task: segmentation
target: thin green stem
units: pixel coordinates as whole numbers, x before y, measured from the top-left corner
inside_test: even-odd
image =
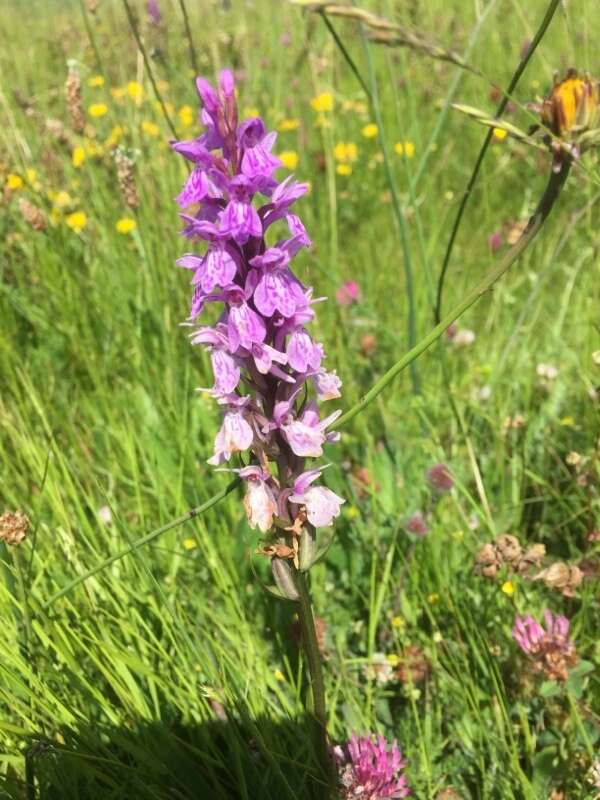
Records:
[[[310,677],[313,705],[314,741],[315,751],[322,769],[326,789],[324,796],[329,797],[328,785],[331,772],[331,761],[328,750],[327,733],[327,718],[324,682],[321,655],[319,651],[314,620],[306,574],[298,570],[296,574],[296,580],[299,596],[299,616],[302,638],[302,643]]]
[[[162,112],[166,120],[173,137],[177,139],[177,134],[165,103],[161,94],[159,91],[147,53],[139,32],[134,15],[129,4],[129,0],[121,0],[125,9],[129,24],[142,57],[156,98],[161,107]]]
[[[390,368],[360,400],[337,421],[336,428],[346,424],[359,414],[392,382],[394,378],[427,349],[443,334],[447,327],[459,317],[496,283],[520,256],[536,236],[555,203],[566,180],[571,166],[571,159],[565,159],[559,172],[552,172],[548,185],[536,210],[530,219],[526,229],[519,240],[476,286],[470,293],[437,324],[432,331]]]
[[[240,484],[240,479],[236,478],[227,486],[203,504],[190,510],[185,514],[158,528],[131,543],[128,547],[101,562],[91,569],[69,582],[58,592],[53,595],[42,605],[42,609],[47,609],[73,589],[108,566],[133,552],[157,538],[161,535],[175,528],[200,515],[214,506],[234,490]]]
[[[184,22],[192,66],[197,76],[199,72],[198,63],[190,26],[185,0],[179,0],[179,4],[184,21]]]
[[[489,128],[479,153],[461,201],[454,223],[440,272],[438,281],[436,303],[434,311],[435,322],[440,323],[444,284],[456,237],[462,221],[466,206],[478,177],[484,158],[493,136],[493,129]],[[496,111],[495,117],[500,118],[506,107],[512,94],[535,51],[546,31],[559,5],[560,0],[551,0],[548,8],[540,26],[533,39],[529,48],[522,58],[510,82]]]
[[[369,95],[378,132],[378,140],[382,150],[387,180],[392,197],[392,206],[399,230],[408,302],[408,341],[411,348],[415,346],[417,333],[416,328],[416,305],[412,261],[407,224],[390,160],[388,146],[386,139],[377,86],[377,81],[370,47],[361,26],[361,36],[367,60],[371,87],[371,91]],[[415,364],[411,361],[410,366],[412,386],[415,394],[420,394],[420,386],[418,372]]]
[[[98,69],[100,74],[104,75],[104,68],[103,63],[93,30],[90,24],[89,17],[89,13],[84,0],[79,0],[79,3],[85,28],[96,60]]]

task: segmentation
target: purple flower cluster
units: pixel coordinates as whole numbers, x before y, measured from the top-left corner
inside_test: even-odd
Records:
[[[361,798],[361,800],[379,800],[385,798],[404,798],[411,794],[405,775],[401,773],[406,765],[395,740],[390,747],[383,736],[376,737],[372,736],[361,737],[354,734],[345,745],[332,748],[337,767],[342,798]]]
[[[306,327],[314,318],[312,289],[304,285],[291,270],[292,259],[311,243],[300,219],[290,209],[307,190],[307,185],[294,181],[292,175],[280,182],[273,176],[282,164],[272,153],[276,137],[258,117],[239,122],[232,72],[222,71],[217,91],[201,77],[196,82],[202,105],[201,119],[206,129],[196,140],[173,142],[172,147],[194,166],[178,198],[185,224],[183,234],[187,239],[206,243],[203,254],[187,253],[178,260],[179,266],[192,271],[193,293],[189,323],[195,327],[190,341],[209,350],[215,384],[208,390],[222,408],[223,419],[209,463],[220,467],[236,453],[248,453],[248,464],[235,470],[246,484],[245,506],[250,524],[267,534],[273,527],[299,535],[305,521],[316,527],[331,525],[343,500],[325,487],[316,485],[323,468],[305,470],[305,459],[322,456],[324,443],[338,440],[339,435],[328,430],[341,411],[320,419],[317,402],[339,397],[341,382],[334,372],[327,372],[323,366],[325,356],[322,345],[313,341]],[[208,304],[219,304],[222,310],[214,326],[197,326],[196,320]],[[273,241],[275,231],[284,238]]]

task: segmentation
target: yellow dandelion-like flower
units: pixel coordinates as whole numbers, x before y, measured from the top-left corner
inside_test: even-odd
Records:
[[[92,88],[98,88],[104,86],[105,80],[102,75],[96,75],[89,78],[87,82],[88,86]]]
[[[126,88],[122,87],[112,87],[110,90],[111,95],[114,99],[118,101],[122,101],[125,96],[127,92]]]
[[[391,621],[392,627],[397,629],[405,627],[405,621],[403,617],[399,616],[394,616]]]
[[[87,140],[85,146],[86,156],[91,157],[100,157],[104,154],[104,150],[102,146],[92,140]]]
[[[80,233],[87,224],[87,215],[82,211],[77,211],[70,214],[65,217],[65,221],[68,227],[72,229],[75,233]]]
[[[427,602],[432,605],[433,605],[439,602],[439,594],[435,593],[430,593],[427,597]]]
[[[277,681],[281,682],[285,681],[285,677],[281,670],[277,669],[274,671],[274,675]]]
[[[141,129],[143,133],[149,136],[153,137],[157,137],[160,133],[160,129],[158,125],[152,121],[144,120],[141,124]]]
[[[351,520],[356,519],[359,515],[359,511],[357,507],[353,505],[349,505],[346,509],[344,513],[347,519]]]
[[[164,102],[164,107],[159,101],[155,101],[154,106],[158,113],[164,116],[172,116],[174,113],[174,107],[172,103],[168,102]]]
[[[358,150],[355,144],[350,142],[338,142],[334,147],[333,154],[335,160],[343,164],[356,161],[358,157]]]
[[[397,654],[392,653],[386,655],[386,659],[387,663],[391,665],[393,667],[397,666],[399,662],[399,658]]]
[[[126,235],[130,233],[136,228],[137,224],[134,218],[129,217],[125,217],[117,220],[115,227],[118,233]]]
[[[179,119],[181,124],[184,128],[190,127],[194,124],[195,120],[195,113],[193,108],[189,105],[184,105],[179,109],[178,114]]]
[[[333,95],[329,92],[323,92],[311,99],[310,103],[313,110],[320,113],[333,111]]]
[[[139,102],[143,99],[144,90],[142,85],[136,81],[128,81],[126,88],[127,95],[133,100]]]
[[[369,123],[362,128],[362,133],[363,137],[368,138],[373,138],[377,136],[378,132],[378,126],[373,123]]]
[[[278,154],[278,158],[280,159],[284,167],[289,170],[294,170],[298,163],[299,157],[297,152],[291,150],[289,151],[284,151]]]
[[[561,426],[569,427],[573,427],[575,425],[575,421],[573,417],[571,416],[566,416],[562,418],[561,418],[559,422]]]
[[[37,171],[36,170],[32,168],[28,168],[25,173],[26,177],[28,183],[33,184],[36,182],[37,175]]]
[[[394,145],[394,149],[397,154],[408,158],[412,158],[415,152],[415,148],[414,144],[410,141],[405,141],[403,142],[398,142]]]
[[[20,175],[13,173],[9,173],[6,178],[6,186],[9,190],[14,191],[22,188],[24,184],[23,180]]]
[[[242,114],[242,118],[246,119],[248,118],[252,118],[260,116],[260,113],[258,108],[254,106],[248,106],[243,109]]]
[[[336,167],[336,173],[341,176],[348,176],[352,174],[352,167],[348,164],[338,164]]]
[[[288,132],[293,131],[298,129],[300,125],[300,120],[296,118],[285,118],[278,124],[277,128],[279,132]]]
[[[558,136],[594,128],[598,125],[600,113],[600,83],[592,80],[589,75],[581,77],[576,70],[571,69],[563,80],[555,84],[548,98],[544,101],[542,109],[542,119],[552,132]]]
[[[507,131],[500,128],[494,127],[493,130],[493,136],[495,140],[500,141],[504,140],[507,136]]]
[[[111,131],[104,143],[104,147],[109,150],[113,149],[118,144],[125,132],[123,126],[114,126]]]
[[[501,587],[501,591],[511,598],[515,592],[515,584],[511,581],[505,581]]]
[[[108,113],[108,106],[103,103],[97,103],[91,104],[88,108],[88,112],[91,117],[96,118],[102,117]]]
[[[78,145],[72,150],[72,162],[73,166],[77,168],[81,167],[84,162],[86,158],[86,152],[84,146]]]
[[[56,207],[60,209],[70,206],[72,203],[72,198],[65,190],[61,190],[53,195],[52,199]]]
[[[184,548],[185,549],[189,551],[194,549],[197,547],[197,543],[195,539],[191,538],[185,538],[182,543]]]

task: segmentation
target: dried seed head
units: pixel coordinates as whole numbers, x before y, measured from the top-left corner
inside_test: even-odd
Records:
[[[71,118],[73,130],[79,134],[83,134],[85,127],[85,117],[82,106],[82,97],[81,80],[74,62],[70,61],[68,64],[68,75],[65,84],[65,93],[68,112]]]
[[[566,596],[572,596],[575,590],[581,583],[584,576],[582,571],[576,566],[570,566],[562,562],[556,562],[534,576],[534,580],[542,580],[547,587],[551,589],[556,589]]]
[[[518,561],[521,557],[522,553],[522,548],[517,538],[508,534],[503,534],[494,541],[500,558],[504,563],[511,564]]]
[[[545,545],[537,543],[528,548],[523,555],[518,564],[517,567],[518,572],[525,572],[533,566],[539,567],[542,559],[546,552]]]
[[[21,544],[27,535],[30,523],[28,517],[20,511],[12,512],[6,511],[0,518],[0,539],[9,545],[14,546]]]
[[[132,209],[138,208],[140,203],[138,190],[135,178],[134,165],[134,160],[121,148],[117,148],[114,154],[114,158],[117,170],[117,174],[120,192],[126,205]]]
[[[74,146],[74,140],[71,134],[60,120],[52,118],[46,118],[44,122],[45,129],[61,144],[66,146],[72,150]]]
[[[19,202],[19,209],[26,223],[33,229],[37,231],[41,231],[45,230],[47,226],[47,222],[45,214],[40,208],[29,201],[25,198],[21,198]]]

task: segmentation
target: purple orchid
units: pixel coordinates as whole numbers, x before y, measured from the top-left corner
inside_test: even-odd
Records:
[[[206,130],[195,139],[172,143],[172,148],[194,166],[177,199],[184,224],[182,235],[191,242],[205,243],[201,252],[187,252],[176,263],[191,273],[193,293],[188,325],[193,326],[190,342],[204,346],[210,354],[215,384],[208,390],[223,409],[223,419],[209,463],[219,467],[239,454],[246,465],[236,469],[246,488],[245,507],[250,525],[290,546],[290,552],[297,552],[303,526],[326,527],[339,515],[343,499],[317,481],[322,475],[322,468],[305,469],[307,458],[321,457],[324,445],[340,437],[328,429],[341,412],[320,418],[318,402],[340,397],[341,381],[335,372],[324,369],[325,354],[323,346],[312,339],[307,327],[315,318],[313,292],[292,273],[291,261],[312,243],[300,219],[290,208],[309,188],[290,176],[280,181],[274,175],[283,166],[273,152],[277,134],[268,131],[260,117],[239,122],[232,72],[223,70],[216,89],[201,77],[195,81],[202,105],[201,118]],[[266,241],[270,227],[278,222],[289,235],[274,244]],[[212,325],[195,326],[197,317],[216,304],[218,311]]]

